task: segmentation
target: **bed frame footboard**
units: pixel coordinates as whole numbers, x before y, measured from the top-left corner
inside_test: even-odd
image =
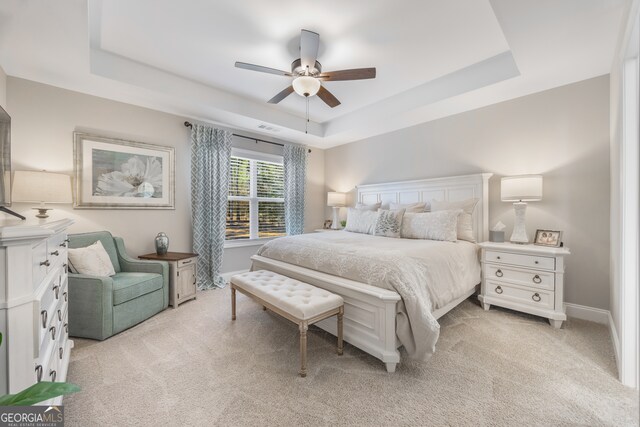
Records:
[[[256,255],[252,259],[252,270],[262,269],[275,272],[314,285],[344,297],[344,340],[384,362],[388,372],[394,372],[397,364],[400,360],[400,355],[398,350],[399,344],[396,337],[396,322],[397,304],[401,299],[400,295],[396,292],[371,286],[350,280]],[[336,322],[324,320],[315,324],[333,335],[337,335]]]

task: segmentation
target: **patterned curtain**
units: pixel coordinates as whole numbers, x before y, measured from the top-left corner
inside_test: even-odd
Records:
[[[295,235],[304,233],[305,184],[306,180],[307,152],[307,147],[286,144],[284,147],[283,159],[284,169],[284,185],[285,219],[286,231],[288,235]]]
[[[194,251],[199,254],[197,269],[197,280],[199,289],[208,289],[224,287],[226,283],[219,273],[222,261],[225,238],[227,205],[230,165],[232,133],[203,125],[193,124],[191,135],[191,156],[192,230]]]

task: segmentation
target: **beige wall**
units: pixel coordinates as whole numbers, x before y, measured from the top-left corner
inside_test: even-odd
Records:
[[[0,65],[0,107],[7,109],[6,108],[6,93],[7,77],[4,71]]]
[[[183,126],[185,118],[16,78],[9,77],[7,83],[7,110],[12,117],[12,160],[14,170],[33,170],[41,169],[73,174],[73,152],[72,133],[77,130],[143,142],[176,147],[176,187],[175,210],[75,210],[69,205],[58,205],[52,213],[52,218],[63,216],[72,217],[76,222],[70,231],[79,232],[105,229],[124,237],[129,252],[133,255],[154,251],[153,240],[158,231],[165,231],[170,237],[170,249],[174,251],[192,251],[190,197],[190,171],[189,130]],[[322,225],[322,209],[320,199],[324,189],[324,150],[314,149],[309,158],[309,199],[306,226],[309,230]],[[225,251],[224,271],[232,271],[249,267],[249,257],[258,247],[230,248]],[[12,209],[27,215],[33,215],[29,205],[14,203]],[[257,148],[271,146],[267,144],[252,145]]]
[[[564,230],[564,242],[571,250],[566,273],[566,302],[609,309],[609,82],[608,75],[596,78],[457,115],[327,150],[325,155],[327,191],[348,191],[361,184],[488,172],[494,173],[490,186],[490,227],[500,219],[506,224],[509,234],[514,223],[512,205],[500,201],[500,176],[539,173],[544,175],[544,201],[530,203],[527,214],[528,233],[532,238],[536,228]],[[330,212],[327,208],[325,215],[329,218]]]

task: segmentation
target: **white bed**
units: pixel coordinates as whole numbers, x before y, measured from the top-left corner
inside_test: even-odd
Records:
[[[341,295],[345,301],[344,337],[346,341],[382,360],[389,372],[393,372],[400,358],[397,348],[404,343],[410,355],[423,355],[432,351],[438,336],[439,326],[436,320],[474,293],[480,277],[476,245],[461,241],[455,243],[405,239],[395,239],[344,232],[330,232],[284,238],[266,245],[253,258],[253,269],[266,269],[304,281]],[[483,241],[488,233],[488,180],[491,174],[472,175],[362,186],[358,186],[358,201],[365,203],[383,202],[383,207],[389,203],[409,203],[421,201],[442,200],[456,201],[476,197],[480,200],[473,214],[474,235],[477,241]],[[335,334],[335,322],[322,322],[317,325]]]

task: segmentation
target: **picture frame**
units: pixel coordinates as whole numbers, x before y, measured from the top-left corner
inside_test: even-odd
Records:
[[[74,132],[74,157],[75,195],[74,209],[175,209],[175,148],[78,132]]]
[[[325,220],[323,227],[323,229],[331,229],[333,221],[329,219],[330,220]]]
[[[537,229],[535,234],[534,243],[535,245],[553,247],[560,247],[562,244],[562,231]]]

